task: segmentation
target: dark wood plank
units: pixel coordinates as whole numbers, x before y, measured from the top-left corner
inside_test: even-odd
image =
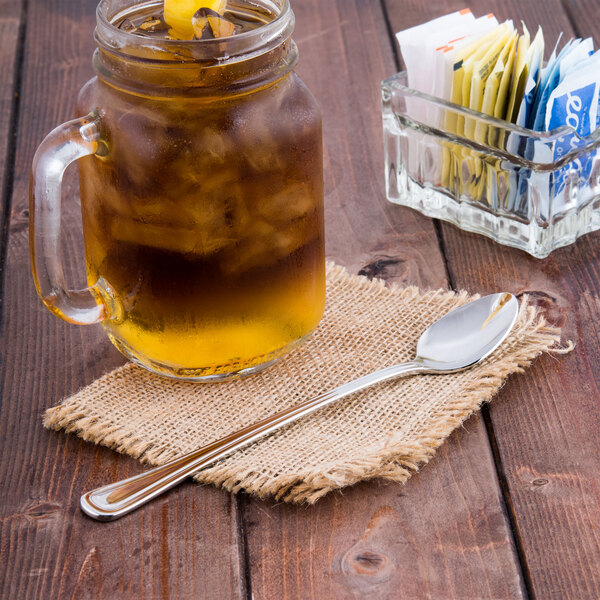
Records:
[[[2,400],[0,419],[1,458],[0,463],[0,545],[0,598],[239,598],[245,596],[239,519],[235,498],[219,490],[188,484],[124,520],[103,525],[84,518],[78,507],[78,497],[86,489],[142,470],[137,462],[79,441],[76,437],[45,431],[41,424],[42,411],[123,361],[99,328],[81,328],[61,322],[45,310],[36,296],[29,268],[27,228],[28,178],[33,152],[47,131],[71,116],[78,88],[91,76],[92,37],[96,0],[29,0],[17,155],[6,272],[2,336],[0,344]],[[78,234],[80,216],[72,178],[64,216],[67,275],[72,282],[83,278],[82,248]]]
[[[255,598],[284,598],[329,599],[364,598],[391,599],[441,598],[474,599],[478,598],[513,599],[526,597],[514,554],[514,549],[504,514],[500,508],[501,500],[486,453],[481,452],[487,439],[481,419],[471,419],[461,432],[453,434],[428,465],[403,486],[393,483],[367,482],[328,496],[312,507],[298,507],[251,500],[245,510],[249,539],[252,592]]]
[[[542,357],[527,375],[509,382],[504,389],[501,398],[490,407],[490,413],[523,547],[536,596],[542,598],[599,598],[600,582],[595,566],[600,562],[600,540],[598,536],[600,499],[600,441],[598,430],[597,404],[600,393],[598,349],[600,306],[598,302],[598,276],[600,261],[597,250],[600,237],[594,234],[580,240],[574,248],[559,250],[541,263],[512,250],[499,249],[491,243],[448,229],[446,235],[454,273],[459,286],[486,291],[508,289],[518,294],[531,293],[554,322],[564,326],[565,337],[576,342],[576,349],[571,355],[559,358]]]
[[[533,593],[537,598],[599,598],[600,580],[596,567],[600,562],[599,516],[600,480],[600,437],[598,433],[597,401],[599,396],[598,324],[600,307],[598,302],[599,234],[590,234],[570,248],[557,251],[541,262],[521,252],[499,246],[478,236],[465,233],[450,225],[442,226],[452,280],[457,287],[482,292],[506,289],[519,294],[531,293],[551,321],[564,327],[565,337],[577,342],[575,353],[559,359],[544,356],[525,376],[509,381],[497,401],[490,406],[491,419],[515,517],[516,526],[525,556]],[[541,23],[549,43],[553,44],[559,31],[564,31],[567,38],[574,34],[568,18],[559,0],[543,4],[512,1],[467,3],[479,14],[494,10],[499,18],[524,19],[531,31]],[[577,29],[582,36],[594,33],[600,23],[597,2],[566,2],[572,16],[579,6]],[[394,30],[405,28],[408,3],[390,1],[388,5]],[[415,20],[425,20],[446,12],[445,7],[436,6],[416,16]]]
[[[595,41],[595,48],[600,42],[598,34],[598,25],[600,22],[600,4],[594,0],[563,0],[563,4],[574,32],[581,37],[593,37]]]
[[[14,133],[13,124],[17,90],[17,60],[22,8],[20,1],[10,0],[0,2],[0,80],[1,84],[0,89],[0,203],[8,202],[12,183],[9,179],[8,172],[14,159],[13,147],[11,143],[11,137]],[[0,254],[4,246],[5,224],[3,221],[0,225]],[[4,204],[0,212],[0,220],[4,221]],[[3,256],[0,256],[0,274],[2,271],[1,267]]]
[[[244,511],[247,527],[252,593],[256,598],[343,598],[358,597],[389,598],[520,598],[524,591],[484,426],[476,416],[440,450],[434,461],[405,485],[368,483],[326,497],[311,507],[294,507],[247,499]],[[328,255],[352,270],[385,277],[389,281],[432,288],[448,285],[432,223],[413,212],[390,205],[384,199],[379,80],[395,71],[393,56],[379,2],[366,0],[326,2],[295,0],[294,9],[298,18],[295,37],[300,49],[299,73],[319,100],[324,116]]]

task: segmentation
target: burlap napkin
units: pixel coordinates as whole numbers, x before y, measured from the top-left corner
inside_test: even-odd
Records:
[[[188,384],[160,378],[132,364],[118,368],[45,413],[44,423],[48,428],[64,430],[154,465],[158,465],[291,405],[379,368],[412,359],[418,338],[424,329],[444,314],[472,299],[467,294],[442,291],[422,292],[415,288],[386,287],[383,281],[352,276],[339,266],[327,265],[327,308],[318,330],[303,346],[264,372],[248,378],[220,384]],[[196,481],[216,484],[234,492],[242,489],[262,497],[270,496],[290,502],[313,502],[330,491],[365,479],[382,478],[403,482],[435,453],[436,449],[450,433],[486,401],[490,400],[510,373],[519,372],[543,351],[558,349],[560,330],[548,327],[523,298],[517,324],[506,342],[485,362],[470,370],[451,375],[417,376],[387,382],[348,397],[273,434],[199,472]]]

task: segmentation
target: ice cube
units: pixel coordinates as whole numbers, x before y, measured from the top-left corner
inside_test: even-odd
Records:
[[[255,220],[248,226],[247,235],[245,238],[239,240],[224,251],[221,255],[220,265],[223,272],[232,275],[242,273],[252,268],[270,264],[274,261],[273,252],[273,240],[276,232],[275,228],[266,222],[261,220]]]
[[[315,206],[314,195],[309,186],[303,183],[299,183],[291,186],[269,197],[264,198],[253,207],[253,211],[255,212],[272,224],[278,226],[291,223],[300,218],[305,217],[314,210]]]
[[[224,17],[217,12],[209,8],[202,7],[192,16],[192,24],[196,39],[208,39],[225,37],[233,35],[236,30],[236,25]]]
[[[193,228],[172,227],[167,225],[152,224],[133,219],[117,218],[112,220],[110,229],[112,237],[117,240],[183,254],[194,254],[202,256],[210,254],[227,246],[233,241],[229,238],[223,238],[217,237],[208,232]]]
[[[127,18],[125,18],[119,23],[118,28],[124,31],[132,33],[137,29],[135,25]]]
[[[169,25],[163,20],[161,16],[150,16],[143,22],[139,25],[138,29],[144,32],[148,33],[152,33],[166,31],[169,29]]]

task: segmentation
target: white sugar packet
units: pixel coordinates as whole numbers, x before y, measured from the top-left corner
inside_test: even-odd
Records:
[[[476,19],[469,9],[464,9],[397,33],[396,35],[406,67],[409,87],[424,93],[450,100],[452,81],[452,66],[446,62],[448,54],[453,55],[456,49],[495,27],[498,22],[492,14]],[[408,169],[410,174],[418,181],[428,179],[441,183],[442,173],[441,154],[436,141],[422,137],[419,143],[409,143]],[[431,126],[443,126],[445,110],[408,96],[406,100],[408,115],[418,122]]]
[[[410,88],[427,93],[431,93],[423,88],[423,82],[431,81],[434,75],[431,57],[424,54],[424,47],[428,38],[432,38],[449,30],[455,32],[456,28],[473,22],[475,19],[469,8],[440,17],[414,27],[396,33],[396,38],[398,42],[406,68],[408,76],[408,83]]]

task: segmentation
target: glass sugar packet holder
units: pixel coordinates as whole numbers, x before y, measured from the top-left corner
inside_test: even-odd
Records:
[[[448,221],[465,230],[482,234],[502,244],[521,249],[538,258],[545,258],[555,249],[570,244],[586,233],[600,229],[600,127],[587,136],[579,136],[573,128],[567,125],[549,132],[536,132],[408,88],[406,73],[400,73],[382,81],[386,192],[388,201],[413,208],[428,216]],[[569,120],[574,125],[581,116],[574,110]]]

